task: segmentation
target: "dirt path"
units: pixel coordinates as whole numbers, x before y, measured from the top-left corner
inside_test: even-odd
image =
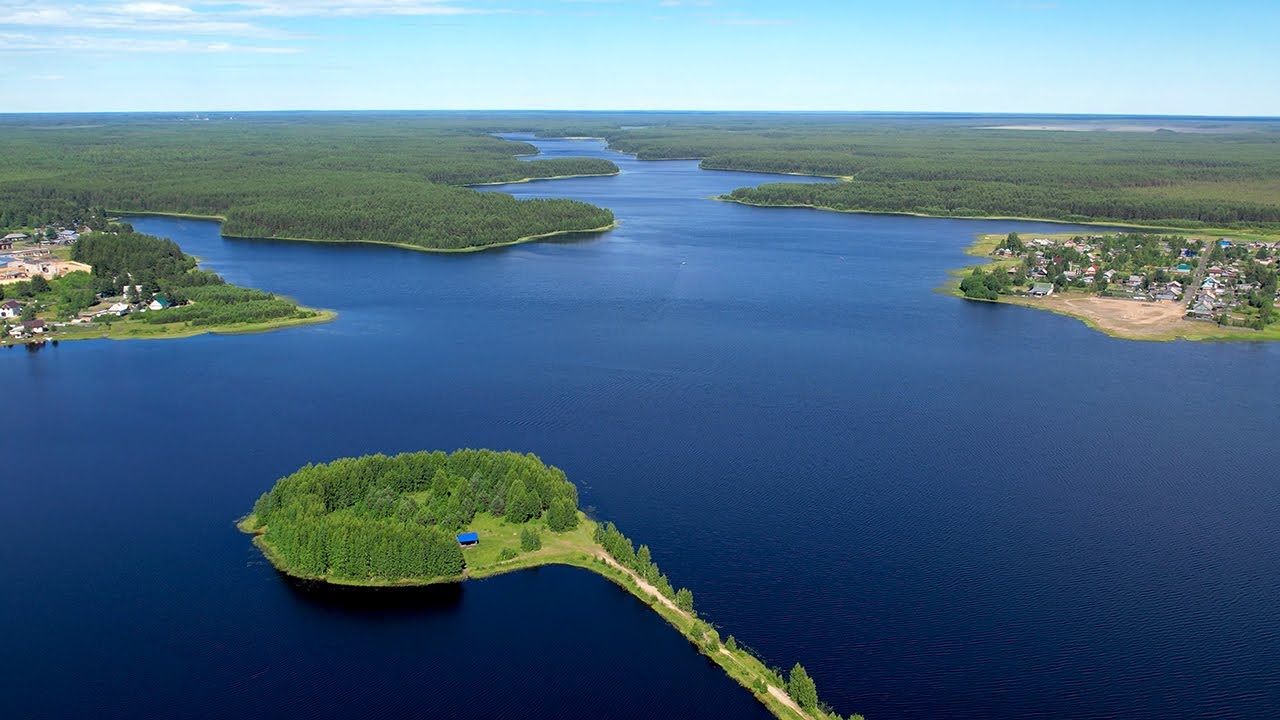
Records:
[[[630,569],[623,566],[605,552],[601,550],[595,554],[611,566],[630,576],[641,590],[657,599],[661,603],[681,616],[692,621],[694,618],[680,608],[672,601],[658,591],[656,587],[649,583]]]
[[[655,598],[662,604],[682,617],[691,621],[695,619],[688,613],[679,608],[674,602],[661,593],[651,584],[630,569],[622,565],[604,551],[598,551],[595,556],[602,559],[609,565],[621,571],[633,579],[643,592]],[[781,688],[766,681],[767,691],[771,696],[803,718],[811,717]],[[718,652],[741,666],[732,653],[722,646]]]

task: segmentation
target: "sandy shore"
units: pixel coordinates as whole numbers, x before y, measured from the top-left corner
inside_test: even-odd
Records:
[[[1176,335],[1191,329],[1192,322],[1184,319],[1186,309],[1184,303],[1168,301],[1148,302],[1112,298],[1053,295],[1042,299],[1021,299],[1016,303],[1032,307],[1038,307],[1079,317],[1098,329],[1113,335],[1130,338],[1162,338]]]

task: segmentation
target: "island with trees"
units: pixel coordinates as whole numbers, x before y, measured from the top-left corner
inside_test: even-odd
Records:
[[[952,294],[972,300],[1018,304],[1076,317],[1094,328],[1120,338],[1148,340],[1280,340],[1276,262],[1280,255],[1280,242],[1264,236],[1240,237],[1132,232],[1087,234],[983,235],[967,252],[990,261],[955,272],[955,280],[945,289]]]
[[[252,512],[238,523],[280,572],[303,580],[343,585],[393,587],[464,581],[549,564],[561,564],[585,569],[606,577],[648,605],[780,718],[787,720],[836,720],[841,717],[819,700],[815,682],[798,662],[788,673],[766,665],[732,635],[725,637],[695,610],[692,591],[676,587],[659,568],[648,545],[636,545],[611,523],[593,520],[579,509],[577,489],[562,472],[531,454],[465,449],[449,453],[439,451],[343,458],[324,464],[310,464],[281,479],[255,502]]]
[[[69,208],[53,212],[60,220],[45,219],[36,234],[10,233],[0,252],[0,344],[85,339],[179,338],[208,333],[249,333],[330,321],[336,313],[302,307],[292,300],[264,291],[231,285],[214,272],[200,269],[196,261],[171,240],[134,232],[130,225],[111,220],[105,211]]]

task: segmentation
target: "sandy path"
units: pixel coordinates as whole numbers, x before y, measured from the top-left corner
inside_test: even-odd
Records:
[[[633,579],[639,588],[647,594],[655,598],[666,607],[683,617],[692,621],[694,617],[677,607],[674,602],[659,592],[656,588],[630,569],[623,566],[605,552],[600,550],[595,556],[603,559],[609,565],[621,571]],[[766,682],[767,692],[778,701],[792,710],[800,716],[806,718],[810,717],[783,689]],[[737,659],[723,646],[719,648],[720,653],[736,663]]]

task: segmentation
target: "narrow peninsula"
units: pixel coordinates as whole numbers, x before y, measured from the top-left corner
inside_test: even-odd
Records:
[[[558,468],[546,465],[533,454],[464,449],[447,454],[440,451],[344,458],[326,464],[308,465],[281,479],[255,503],[252,513],[238,523],[240,530],[254,535],[254,542],[281,573],[306,580],[352,586],[414,586],[465,581],[548,564],[568,565],[589,570],[609,579],[652,608],[781,720],[840,720],[840,716],[819,700],[814,681],[798,662],[788,674],[764,664],[731,634],[723,639],[710,622],[695,611],[692,591],[674,586],[654,561],[647,545],[636,546],[611,523],[596,522],[579,510],[577,489]]]

